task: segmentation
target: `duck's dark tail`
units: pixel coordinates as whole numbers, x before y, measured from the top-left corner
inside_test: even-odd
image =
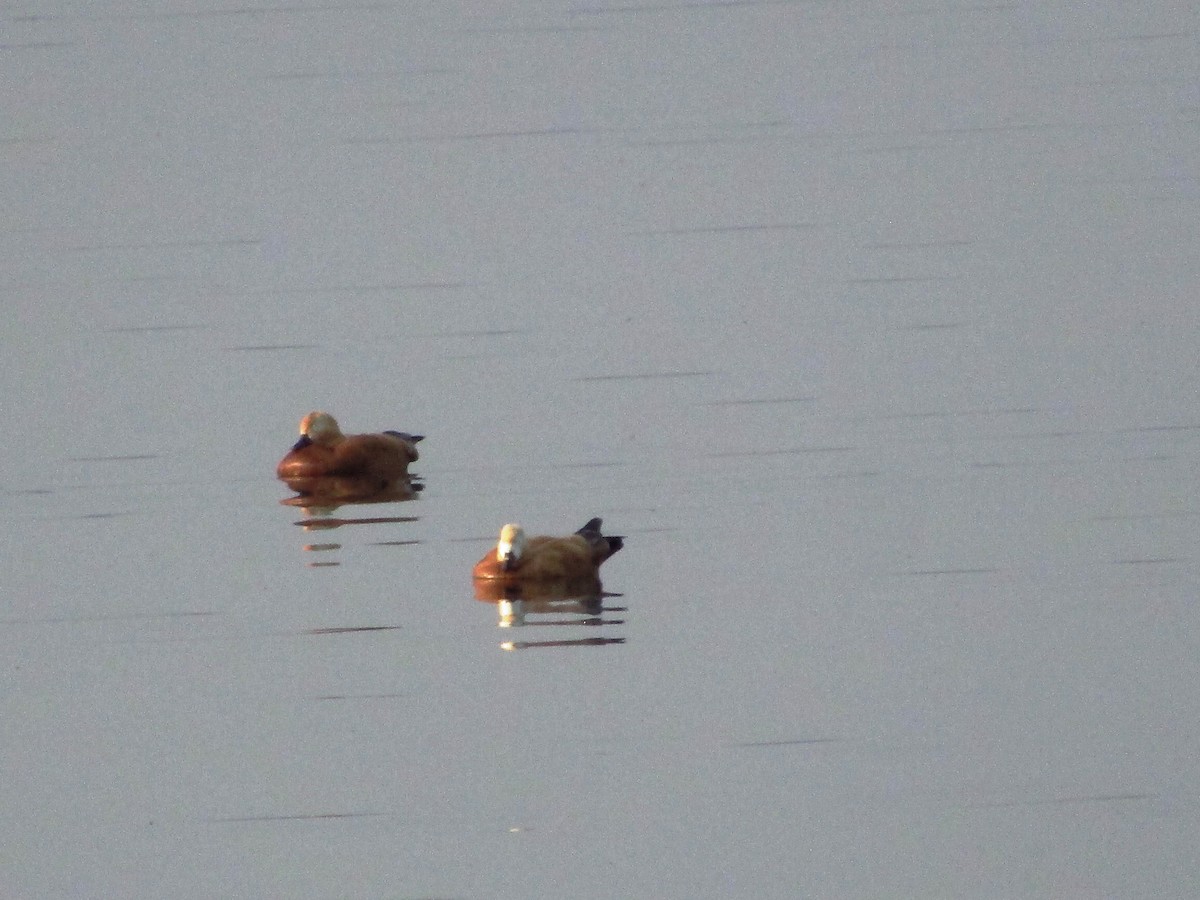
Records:
[[[397,437],[401,439],[412,443],[416,443],[424,439],[424,435],[415,435],[403,432],[392,430],[386,430],[382,433]]]
[[[618,552],[623,546],[623,536],[602,535],[601,531],[602,519],[598,517],[590,520],[582,527],[576,533],[583,537],[592,545],[603,545],[607,547],[606,558]]]

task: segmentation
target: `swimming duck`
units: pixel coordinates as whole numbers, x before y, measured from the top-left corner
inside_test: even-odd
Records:
[[[475,579],[490,579],[509,582],[562,580],[597,577],[599,566],[623,547],[623,537],[601,535],[601,518],[593,518],[574,534],[564,537],[537,536],[527,537],[520,525],[511,523],[502,526],[497,547],[490,551],[474,566],[473,573]]]
[[[325,412],[313,411],[300,421],[300,438],[277,466],[277,476],[282,479],[313,478],[335,476],[371,478],[388,481],[406,476],[409,464],[419,458],[416,445],[424,436],[395,431],[370,434],[343,435],[335,418]]]

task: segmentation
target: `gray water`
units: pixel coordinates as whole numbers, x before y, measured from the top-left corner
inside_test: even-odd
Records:
[[[0,495],[4,515],[0,876],[5,897],[1193,897],[1200,894],[1200,634],[1196,600],[1198,111],[1195,9],[1172,4],[736,3],[50,3],[0,11],[0,367],[7,441]],[[469,571],[507,520],[536,533],[568,533],[595,515],[627,544],[604,568],[605,612],[544,612],[502,629],[497,606],[475,600]],[[272,474],[304,412],[333,411],[347,430],[424,433],[417,500],[305,512]]]

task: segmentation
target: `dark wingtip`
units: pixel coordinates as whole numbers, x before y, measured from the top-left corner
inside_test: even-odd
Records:
[[[415,435],[399,431],[391,430],[386,430],[382,433],[400,438],[401,439],[412,443],[416,443],[424,439],[424,435]]]
[[[602,519],[597,517],[590,520],[580,529],[576,533],[582,536],[595,546],[601,542],[608,548],[607,556],[614,554],[623,548],[623,536],[603,535],[601,531]]]

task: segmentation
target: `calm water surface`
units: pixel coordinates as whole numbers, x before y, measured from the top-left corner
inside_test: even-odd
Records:
[[[605,897],[1196,896],[1200,891],[1200,632],[1197,609],[1197,181],[1195,21],[1170,4],[1033,5],[736,3],[230,5],[55,2],[0,12],[0,363],[9,446],[0,483],[3,644],[3,883],[9,897]],[[505,521],[565,534],[596,515],[627,544],[604,568],[603,609],[558,604],[501,629],[504,608],[475,599],[469,571]],[[409,501],[306,511],[272,475],[305,411],[330,409],[347,429],[422,432],[419,495]]]

